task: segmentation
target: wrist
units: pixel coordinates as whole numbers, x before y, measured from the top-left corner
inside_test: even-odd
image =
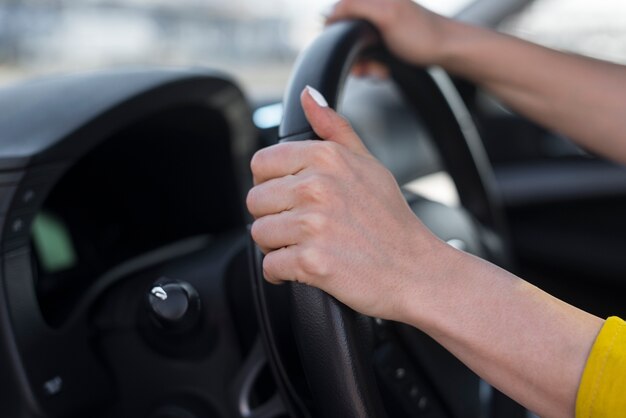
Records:
[[[485,31],[481,28],[470,25],[452,19],[442,18],[439,24],[439,37],[436,55],[433,64],[441,67],[447,71],[458,74],[465,75],[463,70],[466,65],[471,59],[472,52],[475,47],[475,38]]]
[[[450,287],[455,285],[461,275],[465,265],[469,262],[467,254],[452,247],[446,243],[433,236],[429,249],[416,254],[406,288],[403,290],[398,308],[396,321],[405,323],[423,330],[428,329],[439,320],[441,315],[447,310],[443,307],[449,302],[446,292]]]

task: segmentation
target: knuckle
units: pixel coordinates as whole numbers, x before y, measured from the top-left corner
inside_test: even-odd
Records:
[[[317,164],[323,167],[332,167],[336,166],[341,159],[341,149],[339,145],[333,142],[329,141],[320,141],[314,148],[314,155],[313,153],[314,160]]]
[[[318,174],[311,174],[301,181],[296,190],[299,197],[303,200],[309,202],[318,202],[323,201],[325,193],[325,187],[324,183],[325,181],[322,175]]]
[[[308,247],[303,249],[298,253],[297,263],[303,274],[303,279],[306,281],[310,281],[310,279],[316,279],[325,276],[325,267],[324,269],[325,261],[322,251],[315,247]]]
[[[339,132],[344,133],[342,134],[351,133],[353,130],[352,124],[349,121],[349,120],[342,116],[339,116],[335,125]]]
[[[317,212],[308,213],[301,217],[300,222],[300,228],[303,233],[308,236],[314,236],[318,235],[323,232],[326,228],[327,224],[327,219],[325,215],[321,213]]]

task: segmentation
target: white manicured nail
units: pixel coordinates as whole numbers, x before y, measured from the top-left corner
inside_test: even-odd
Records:
[[[328,107],[328,104],[326,100],[322,94],[314,88],[310,86],[306,85],[306,89],[308,93],[315,102],[321,107]]]

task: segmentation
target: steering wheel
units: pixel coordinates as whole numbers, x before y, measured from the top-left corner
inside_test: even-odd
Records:
[[[508,263],[505,226],[497,195],[494,191],[492,172],[480,139],[469,115],[449,78],[440,70],[417,68],[394,58],[387,53],[376,29],[366,21],[345,21],[330,25],[298,59],[284,98],[284,117],[279,129],[280,141],[297,141],[317,138],[307,121],[300,104],[300,93],[307,84],[315,88],[327,98],[329,105],[336,109],[347,74],[357,59],[365,54],[384,61],[391,71],[392,76],[409,103],[421,117],[433,137],[446,169],[456,184],[462,206],[475,222],[475,253],[499,264]],[[372,365],[372,321],[348,308],[324,292],[303,284],[291,283],[287,285],[291,304],[291,329],[297,345],[300,359],[312,398],[313,411],[300,400],[285,353],[287,349],[281,346],[279,329],[284,329],[284,319],[272,313],[270,287],[262,281],[261,254],[256,251],[253,289],[264,344],[274,374],[288,409],[293,416],[307,416],[357,418],[387,417]]]

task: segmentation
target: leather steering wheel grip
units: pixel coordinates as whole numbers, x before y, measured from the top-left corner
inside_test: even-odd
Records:
[[[300,103],[300,94],[308,84],[318,90],[327,100],[330,108],[336,108],[347,74],[358,56],[366,49],[382,46],[381,38],[376,28],[366,21],[355,20],[339,22],[331,25],[303,52],[299,56],[296,62],[283,99],[283,119],[279,127],[279,138],[281,142],[312,139],[316,138],[306,118]]]
[[[373,26],[363,21],[344,21],[329,26],[298,59],[284,98],[283,120],[279,128],[279,140],[284,141],[315,139],[315,135],[306,119],[300,103],[300,94],[307,84],[324,94],[330,107],[336,108],[347,74],[359,55],[375,53],[375,57],[388,65],[394,80],[404,94],[404,98],[431,134],[444,166],[456,185],[462,205],[476,221],[482,245],[488,258],[504,266],[509,260],[507,230],[491,167],[477,130],[463,101],[453,83],[443,71],[418,68],[394,58],[385,49],[380,36]],[[287,289],[291,300],[291,326],[313,401],[313,416],[321,418],[373,418],[386,417],[372,365],[371,320],[351,310],[324,292],[302,284],[291,283]],[[256,301],[263,336],[269,351],[274,373],[287,383],[289,379],[272,342],[272,321],[268,319],[268,310],[264,298],[262,273],[257,262],[256,284],[252,287],[258,289]],[[284,383],[283,398],[289,399],[289,385]],[[305,412],[293,416],[310,416]]]
[[[321,290],[298,283],[290,283],[293,331],[315,406],[315,416],[327,418],[381,418],[386,416],[376,381],[371,359],[372,347],[370,319],[355,312]],[[330,107],[336,108],[346,76],[357,58],[365,49],[382,46],[380,35],[372,25],[364,21],[345,21],[330,25],[298,59],[283,100],[284,109],[283,120],[279,128],[280,141],[292,141],[313,139],[317,138],[305,117],[300,101],[301,91],[308,85],[314,87],[326,97]]]

